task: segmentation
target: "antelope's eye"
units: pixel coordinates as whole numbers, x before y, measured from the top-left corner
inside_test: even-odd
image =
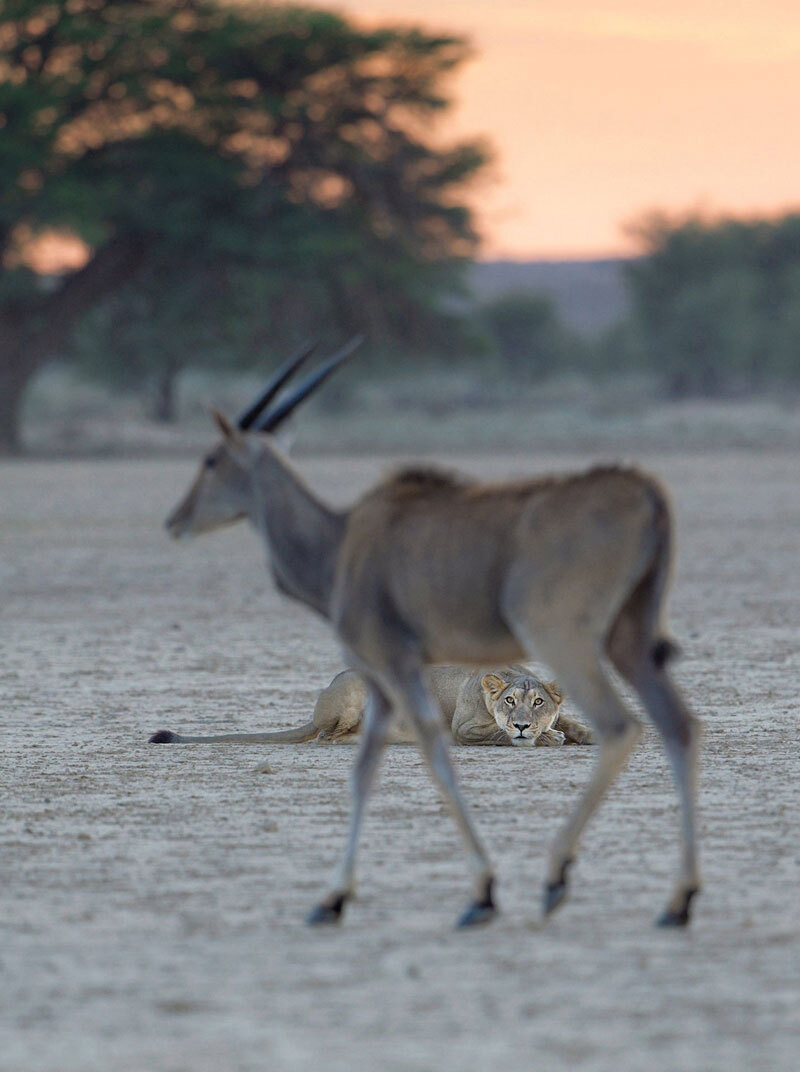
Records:
[[[541,697],[537,697],[534,702],[534,706],[540,706],[543,704],[543,700]]]
[[[512,696],[509,696],[505,697],[505,702],[510,706],[515,706],[516,701],[514,697]]]
[[[217,458],[212,455],[206,457],[204,463],[204,467],[207,469],[213,469],[217,464]]]

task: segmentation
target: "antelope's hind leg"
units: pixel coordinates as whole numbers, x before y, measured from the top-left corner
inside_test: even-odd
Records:
[[[321,925],[335,923],[340,920],[345,904],[353,896],[356,858],[361,825],[366,804],[387,741],[392,712],[387,699],[377,687],[371,684],[364,720],[364,726],[359,751],[351,777],[352,793],[353,798],[349,832],[344,856],[332,891],[312,910],[307,919],[309,925]]]
[[[681,823],[681,858],[678,879],[665,910],[656,922],[660,927],[684,927],[690,921],[692,900],[701,888],[697,861],[695,805],[698,758],[701,733],[699,723],[689,711],[677,689],[669,679],[664,669],[654,665],[649,657],[646,664],[630,678],[661,737],[668,756],[679,795]]]
[[[566,897],[568,886],[568,871],[573,861],[578,841],[586,824],[622,768],[641,735],[641,725],[627,708],[612,686],[595,652],[590,649],[578,650],[567,640],[542,654],[581,711],[589,718],[594,728],[600,752],[590,780],[564,826],[560,830],[552,846],[543,900],[543,914],[548,915],[561,905]]]
[[[692,901],[700,888],[696,843],[695,798],[701,727],[670,679],[665,665],[670,652],[669,645],[656,639],[659,603],[661,596],[661,574],[654,570],[640,585],[620,614],[609,637],[608,654],[619,673],[633,686],[664,743],[679,795],[681,822],[681,859],[679,875],[666,909],[656,922],[661,927],[683,927],[689,923]]]

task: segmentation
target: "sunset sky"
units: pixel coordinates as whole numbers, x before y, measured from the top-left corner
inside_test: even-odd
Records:
[[[332,6],[368,21],[416,23],[469,35],[477,56],[453,81],[452,92],[459,106],[442,127],[442,135],[488,135],[497,151],[492,180],[475,189],[472,200],[486,238],[483,256],[540,257],[599,256],[633,251],[623,225],[652,208],[771,214],[800,204],[800,0],[617,0],[607,3],[576,0],[345,0]]]

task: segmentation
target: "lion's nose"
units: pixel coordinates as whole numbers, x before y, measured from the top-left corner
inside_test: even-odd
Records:
[[[530,727],[530,722],[526,723],[516,723],[515,721],[514,726],[521,732]]]

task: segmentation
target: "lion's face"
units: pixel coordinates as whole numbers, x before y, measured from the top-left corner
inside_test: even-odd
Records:
[[[544,683],[532,676],[515,677],[508,680],[490,672],[482,678],[481,685],[486,706],[496,723],[516,746],[532,746],[543,732],[551,728],[556,721],[563,698],[556,683]]]

